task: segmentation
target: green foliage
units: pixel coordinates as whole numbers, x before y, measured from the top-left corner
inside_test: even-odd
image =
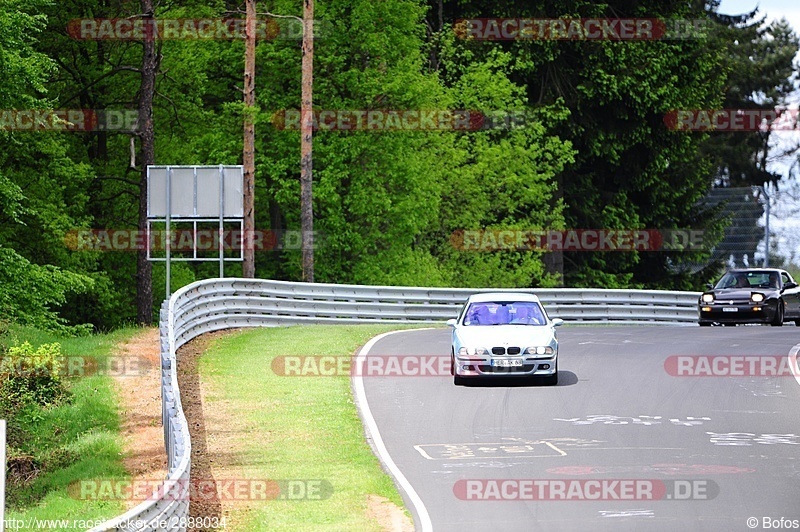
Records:
[[[99,366],[104,357],[111,355],[115,346],[131,337],[139,329],[123,329],[107,335],[68,337],[50,332],[12,324],[0,331],[0,352],[4,356],[0,368],[0,413],[8,422],[7,436],[8,440],[6,503],[6,518],[109,518],[123,511],[118,501],[88,501],[76,499],[68,489],[74,482],[95,478],[125,478],[119,435],[118,407],[111,377],[98,375],[68,379],[64,374],[65,357],[95,357]]]
[[[46,17],[39,10],[53,3],[49,0],[0,0],[0,81],[0,109],[7,109],[16,107],[29,108],[38,103],[37,94],[46,93],[45,81],[48,75],[55,70],[55,64],[48,56],[35,50],[35,36],[45,27]]]
[[[33,456],[29,447],[32,432],[30,427],[39,424],[45,419],[47,409],[68,401],[70,394],[61,373],[63,362],[60,343],[43,344],[35,349],[28,341],[6,348],[0,363],[0,416],[7,421],[8,454],[7,461],[10,480],[12,485],[31,478],[43,467],[42,461]],[[14,499],[13,488],[10,500]]]
[[[13,416],[26,406],[42,407],[56,404],[68,395],[62,376],[63,358],[60,344],[56,343],[42,345],[35,349],[28,341],[18,346],[11,347],[0,362],[0,409],[7,415],[3,417]]]
[[[438,58],[441,74],[449,87],[448,93],[455,108],[478,111],[489,116],[496,112],[528,117],[521,127],[471,132],[452,138],[452,169],[444,176],[440,228],[445,232],[429,237],[435,244],[435,254],[447,268],[449,285],[474,287],[485,286],[552,286],[557,280],[545,272],[540,253],[524,251],[479,252],[458,249],[453,243],[453,236],[464,230],[525,229],[564,228],[563,202],[555,197],[555,179],[574,159],[575,152],[571,143],[553,134],[553,126],[568,119],[569,114],[560,101],[548,106],[529,107],[525,87],[513,82],[508,71],[516,71],[513,54],[495,48],[482,56],[457,41],[452,30],[446,28],[436,38],[440,48]]]
[[[717,15],[717,3],[593,3],[586,0],[564,0],[554,3],[464,1],[449,3],[415,0],[331,0],[316,3],[316,18],[327,22],[327,32],[315,40],[314,103],[316,110],[441,109],[515,113],[529,117],[524,127],[474,131],[316,131],[314,138],[314,195],[316,280],[331,282],[458,286],[576,286],[694,288],[707,276],[691,265],[707,261],[703,251],[547,254],[521,250],[479,252],[459,250],[453,240],[463,230],[595,228],[618,229],[699,229],[716,238],[724,226],[715,211],[697,207],[712,184],[735,185],[775,181],[765,168],[769,138],[756,135],[715,135],[669,131],[663,116],[673,110],[781,105],[790,90],[797,39],[784,21],[762,26],[754,14],[736,18]],[[70,231],[80,228],[131,229],[137,227],[141,168],[130,166],[130,135],[106,132],[59,133],[0,131],[0,307],[10,318],[44,327],[69,328],[88,322],[104,330],[129,322],[135,314],[136,253],[69,249]],[[275,127],[274,113],[299,107],[301,51],[298,40],[260,40],[257,49],[256,106],[245,110],[242,101],[244,42],[219,40],[169,40],[158,43],[162,58],[154,107],[157,164],[239,164],[242,159],[242,123],[245,113],[256,118],[256,228],[267,231],[299,231],[299,132]],[[140,82],[141,42],[74,40],[64,30],[71,19],[137,16],[139,3],[92,0],[0,0],[0,109],[46,108],[135,109]],[[708,18],[715,22],[708,38],[649,42],[579,41],[474,41],[458,38],[452,28],[458,18],[504,17],[581,17]],[[294,248],[257,253],[257,277],[300,279],[300,252]],[[228,17],[229,1],[159,3],[158,18]],[[184,264],[174,269],[174,286],[218,274],[214,264]],[[155,265],[153,284],[155,316],[163,296],[163,267]],[[268,6],[273,13],[300,16],[299,3],[279,0]],[[228,264],[225,275],[238,275],[238,265]]]
[[[721,19],[712,36],[716,47],[722,47],[725,51],[728,78],[724,93],[723,109],[757,109],[772,110],[786,107],[795,88],[792,78],[797,73],[793,61],[800,48],[800,40],[784,18],[766,25],[764,16],[758,16],[755,12],[738,17]],[[770,154],[770,145],[774,140],[772,132],[756,132],[719,133],[712,136],[703,148],[703,152],[713,161],[715,172],[715,186],[727,187],[774,184],[782,177],[766,169]]]
[[[64,303],[69,292],[84,292],[93,285],[90,278],[63,270],[51,265],[36,266],[9,248],[0,247],[0,312],[5,318],[14,320],[21,324],[73,334],[81,334],[89,331],[91,327],[66,325],[50,305]]]
[[[561,168],[557,167],[549,184],[554,187],[553,195],[563,202],[563,223],[569,228],[639,229],[712,228],[715,221],[693,206],[710,188],[712,164],[698,153],[705,138],[701,135],[677,134],[666,129],[663,118],[670,110],[715,108],[720,102],[726,79],[723,47],[701,40],[643,42],[522,40],[492,43],[467,41],[460,53],[489,59],[497,54],[497,47],[508,51],[514,58],[504,70],[525,88],[525,95],[538,106],[553,106],[568,110],[569,119],[547,121],[548,133],[568,145],[575,155]],[[667,253],[613,252],[564,252],[563,280],[569,286],[628,287],[671,287],[683,283],[690,274],[673,267],[677,258]],[[615,3],[598,4],[579,0],[549,5],[538,3],[497,5],[478,1],[459,4],[458,13],[449,13],[448,23],[457,16],[477,18],[507,16],[619,17],[623,11],[628,16],[656,18],[703,18],[703,11],[688,4],[660,3],[632,6]],[[452,78],[452,69],[445,64],[446,75]],[[428,23],[436,26],[432,10]],[[445,56],[447,46],[437,53]]]
[[[755,11],[736,17],[724,17],[711,12],[719,21],[712,36],[715,47],[724,48],[728,75],[722,107],[726,109],[752,109],[773,110],[787,107],[795,88],[794,81],[797,72],[793,61],[800,48],[800,40],[784,18],[766,25],[765,16],[758,16]],[[777,185],[782,176],[768,169],[769,162],[786,154],[774,154],[784,147],[776,147],[773,132],[766,131],[715,133],[702,145],[702,152],[712,163],[714,187],[737,187]],[[737,212],[729,233],[735,233],[728,238],[735,239],[737,225],[748,231],[759,226],[759,220],[763,214],[763,207],[755,210],[744,210]],[[751,264],[756,251],[756,244],[747,250],[739,243],[731,254],[739,265],[743,264],[743,255],[749,256]],[[725,240],[720,244],[721,249],[731,249],[731,240]]]

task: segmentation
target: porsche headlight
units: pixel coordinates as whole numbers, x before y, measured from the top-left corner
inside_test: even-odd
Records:
[[[753,293],[751,296],[751,300],[754,302],[760,302],[764,300],[764,295],[760,293]]]
[[[714,294],[710,293],[706,293],[702,295],[702,301],[708,303],[713,302],[714,300]]]

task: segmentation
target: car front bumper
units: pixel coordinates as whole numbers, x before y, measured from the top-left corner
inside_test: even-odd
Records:
[[[461,357],[455,356],[455,374],[461,377],[497,377],[506,378],[540,376],[551,376],[557,372],[557,353],[550,357],[544,358],[536,358],[525,355],[521,356],[491,356],[479,357],[473,356]],[[522,365],[510,366],[496,365],[506,363],[512,360],[519,360]]]
[[[699,322],[704,323],[768,323],[774,320],[777,310],[777,300],[770,300],[759,303],[745,302],[735,302],[732,304],[721,304],[716,301],[710,304],[704,303],[698,305]]]

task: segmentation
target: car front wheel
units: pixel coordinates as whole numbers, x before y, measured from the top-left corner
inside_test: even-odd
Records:
[[[557,385],[558,381],[558,367],[556,362],[556,365],[554,373],[543,378],[544,385],[553,386]]]
[[[455,360],[454,353],[451,352],[451,361],[450,372],[453,377],[453,381],[454,385],[465,385],[465,378],[457,374],[455,370],[455,364],[456,364]]]
[[[782,326],[784,319],[784,306],[782,301],[779,301],[778,304],[777,309],[774,320],[771,323],[772,326]]]

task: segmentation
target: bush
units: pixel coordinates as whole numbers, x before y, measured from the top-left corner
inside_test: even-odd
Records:
[[[35,350],[28,341],[20,345],[8,348],[0,363],[0,410],[6,417],[13,417],[30,406],[46,407],[60,402],[69,395],[61,373],[64,359],[61,353],[61,347],[59,343],[43,344]]]

